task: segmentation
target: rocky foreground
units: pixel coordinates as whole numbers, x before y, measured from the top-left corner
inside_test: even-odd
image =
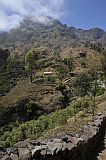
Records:
[[[105,135],[104,142],[104,147],[103,145],[104,149],[103,147],[104,150],[100,152],[98,156],[97,157],[98,160],[106,160],[106,137]],[[97,159],[92,159],[95,160]]]
[[[89,160],[93,154],[97,152],[99,150],[104,138],[105,133],[106,119],[106,112],[102,113],[99,113],[92,119],[93,120],[86,125],[85,125],[83,129],[80,130],[80,133],[78,133],[75,135],[68,135],[64,133],[59,134],[58,136],[52,139],[47,139],[43,141],[31,140],[28,139],[24,141],[21,141],[16,144],[12,147],[7,149],[1,145],[0,146],[0,156],[1,160],[19,160],[17,159],[24,160],[34,160],[32,159],[41,160],[64,160],[62,159],[71,160]]]

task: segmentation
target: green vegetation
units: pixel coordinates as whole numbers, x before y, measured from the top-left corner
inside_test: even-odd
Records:
[[[106,50],[104,50],[103,53],[102,64],[103,70],[105,81],[105,86],[106,84]]]
[[[33,77],[33,69],[35,65],[37,58],[38,60],[38,55],[35,50],[32,50],[28,52],[25,56],[25,65],[26,63],[25,68],[29,73],[30,80],[32,83]]]
[[[4,50],[0,49],[0,97],[1,95],[5,95],[5,93],[7,93],[11,87],[10,85],[10,81],[9,74],[7,70],[7,68],[8,60],[7,62],[10,53],[9,52],[8,50]]]
[[[90,78],[88,74],[83,73],[79,75],[75,78],[74,82],[73,86],[74,84],[75,91],[75,95],[79,96],[83,96],[81,97],[88,95],[89,95],[90,89]]]
[[[66,58],[62,61],[67,67],[67,72],[71,72],[73,68],[73,60],[71,58],[70,56],[70,58]]]
[[[100,86],[97,86],[96,91],[96,96],[100,96],[100,95],[104,94],[105,90],[105,88]]]
[[[5,128],[1,128],[0,131],[0,144],[2,144],[6,146],[11,146],[17,142],[26,138],[32,138],[36,139],[50,129],[52,129],[58,126],[60,126],[66,123],[67,123],[67,121],[70,117],[75,116],[79,111],[79,117],[81,118],[86,115],[87,112],[90,112],[90,108],[92,108],[92,102],[90,99],[84,98],[86,99],[77,100],[77,101],[72,103],[70,106],[65,109],[59,110],[61,109],[54,111],[56,112],[51,113],[47,115],[43,115],[38,118],[38,120],[33,120],[20,124],[19,125],[17,121],[14,127],[14,125],[9,125],[9,126]]]
[[[80,62],[82,67],[85,68],[86,68],[87,64],[86,65],[86,60],[85,59],[81,59],[81,61]]]
[[[24,139],[28,138],[32,138],[36,139],[44,134],[48,131],[55,128],[60,127],[68,122],[68,118],[69,119],[73,117],[77,120],[78,117],[83,119],[87,114],[94,115],[96,108],[96,98],[101,95],[105,92],[104,81],[104,76],[106,82],[106,53],[105,49],[102,56],[102,46],[99,44],[88,42],[80,41],[79,39],[75,40],[76,36],[71,29],[59,24],[55,27],[54,24],[52,29],[40,26],[36,30],[33,22],[32,29],[28,34],[23,33],[24,29],[23,28],[22,34],[23,40],[19,40],[19,44],[13,47],[11,54],[6,51],[0,50],[0,96],[0,116],[1,120],[0,137],[0,144],[4,144],[6,147],[11,146],[17,142]],[[16,37],[10,37],[13,42]],[[31,25],[25,29],[28,31]],[[28,26],[29,22],[24,21]],[[79,52],[83,55],[79,57]],[[101,62],[101,58],[103,55],[102,64]],[[33,32],[37,32],[34,35]],[[16,115],[16,119],[14,118]],[[5,124],[5,126],[1,125]]]
[[[56,78],[53,76],[48,76],[47,78],[47,82],[48,81],[53,83],[56,82]]]

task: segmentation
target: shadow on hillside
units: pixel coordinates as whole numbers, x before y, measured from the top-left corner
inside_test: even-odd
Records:
[[[98,158],[100,153],[101,153],[106,149],[105,145],[106,141],[106,138],[104,138],[104,140],[99,149],[95,154],[94,152],[94,156],[88,160],[99,160],[99,158]]]

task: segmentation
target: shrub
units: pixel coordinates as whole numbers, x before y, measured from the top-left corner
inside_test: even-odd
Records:
[[[32,138],[36,139],[40,136],[45,132],[58,126],[65,124],[69,118],[73,116],[79,112],[79,115],[82,119],[85,115],[84,114],[89,108],[90,104],[91,104],[89,99],[81,99],[76,101],[71,104],[67,108],[60,110],[62,109],[56,110],[57,111],[51,113],[47,115],[43,115],[38,118],[38,120],[34,120],[28,121],[19,125],[19,122],[18,125],[14,127],[9,131],[8,131],[3,128],[1,128],[0,133],[1,133],[0,140],[0,144],[2,144],[6,146],[7,147],[14,145],[17,142],[21,140],[23,140],[27,138]]]
[[[85,68],[87,65],[85,60],[81,60],[80,62],[81,66]]]
[[[51,76],[48,76],[47,79],[47,81],[51,82],[55,82],[56,81],[55,77]]]
[[[78,114],[79,118],[81,118],[85,117],[85,112],[84,111],[80,111]]]
[[[99,86],[98,86],[96,90],[96,96],[100,96],[100,95],[104,94],[105,90],[105,88],[103,88]]]

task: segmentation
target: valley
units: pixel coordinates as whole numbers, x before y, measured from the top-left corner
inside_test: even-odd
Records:
[[[47,25],[33,21],[31,18],[27,18],[21,23],[19,27],[13,29],[8,32],[0,32],[0,107],[0,158],[6,160],[9,158],[13,160],[17,159],[26,160],[34,159],[34,157],[25,157],[20,158],[21,152],[30,155],[29,150],[28,150],[30,142],[35,144],[31,145],[32,148],[30,149],[31,153],[33,148],[38,149],[34,153],[39,154],[39,147],[41,147],[43,142],[46,146],[46,140],[51,139],[50,144],[56,140],[56,150],[58,150],[58,145],[61,146],[61,138],[62,139],[63,150],[67,149],[65,155],[71,151],[72,144],[64,148],[64,144],[67,145],[68,141],[64,137],[72,138],[73,142],[71,143],[77,143],[78,139],[78,148],[82,134],[86,137],[81,139],[82,149],[84,144],[87,148],[87,150],[83,150],[85,156],[88,151],[89,145],[90,134],[94,137],[94,133],[99,134],[97,139],[90,138],[95,140],[95,145],[97,144],[101,145],[97,140],[104,138],[105,125],[106,87],[105,88],[106,82],[106,32],[98,28],[88,30],[78,29],[74,27],[70,27],[53,18],[49,17],[49,18],[52,23]],[[50,152],[50,156],[49,159],[51,160],[52,154],[56,156],[55,150],[55,146],[50,146],[48,153]],[[69,160],[82,160],[76,150],[76,146],[73,146],[75,150],[74,156],[78,158],[73,157]],[[14,151],[8,152],[8,148],[13,148],[19,144],[18,151]],[[105,149],[102,154],[99,155],[98,160],[102,157],[105,158]],[[91,154],[96,151],[97,147],[92,146]],[[24,150],[22,149],[25,143],[27,143],[28,148]],[[79,152],[84,159],[82,150],[78,150]],[[95,129],[100,123],[101,128]],[[96,117],[100,122],[95,123]],[[45,155],[45,146],[42,154]],[[19,153],[18,158],[16,153]],[[84,134],[87,133],[88,137]],[[84,160],[89,160],[85,158]],[[91,124],[94,123],[94,126]]]

